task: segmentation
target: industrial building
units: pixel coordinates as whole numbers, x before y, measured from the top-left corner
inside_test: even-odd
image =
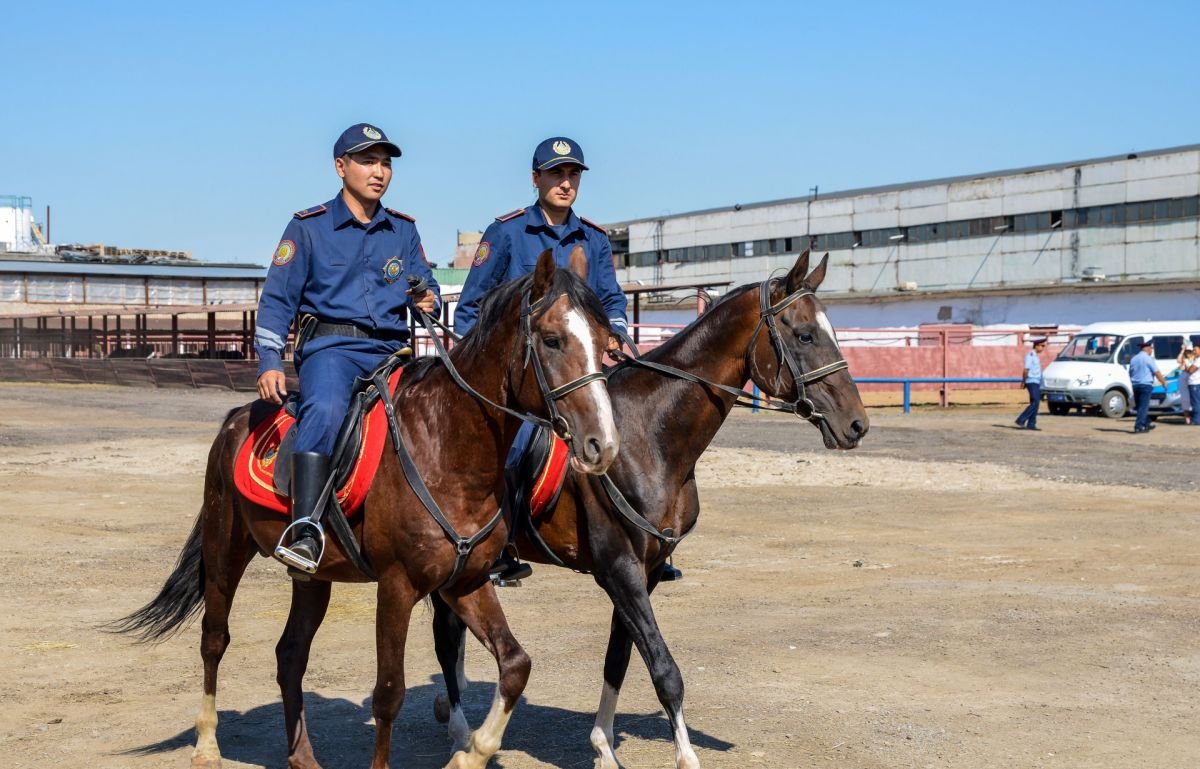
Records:
[[[821,293],[835,306],[837,326],[908,327],[929,323],[988,325],[1041,323],[1082,324],[1103,319],[1200,318],[1200,144],[1132,154],[748,204],[609,224],[620,281],[650,285],[751,282],[791,265],[804,248],[830,253],[830,268]]]

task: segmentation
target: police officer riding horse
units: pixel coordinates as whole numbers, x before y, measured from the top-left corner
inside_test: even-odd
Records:
[[[333,146],[334,169],[342,181],[342,189],[332,200],[295,213],[272,257],[259,305],[255,341],[259,359],[258,396],[279,405],[287,397],[282,357],[292,323],[298,314],[302,318],[295,343],[295,359],[299,382],[299,404],[291,476],[292,521],[274,552],[276,558],[305,575],[317,571],[324,541],[319,527],[311,522],[329,474],[336,433],[347,413],[355,377],[367,377],[391,356],[405,353],[410,337],[406,314],[410,307],[432,314],[440,304],[439,287],[426,260],[413,217],[380,205],[392,178],[392,159],[401,156],[401,149],[373,124],[359,123],[345,130]],[[417,287],[410,290],[410,276]]]
[[[541,253],[551,249],[559,266],[566,266],[570,251],[582,246],[588,261],[587,282],[601,300],[613,330],[627,332],[626,298],[616,278],[611,245],[604,229],[575,213],[572,206],[577,198],[583,171],[588,170],[581,147],[570,138],[559,136],[546,139],[537,146],[533,154],[531,179],[538,197],[533,205],[501,215],[487,228],[477,249],[454,316],[456,333],[466,335],[475,324],[483,297],[496,285],[524,276],[533,270]],[[530,575],[531,567],[515,560],[506,550],[494,574],[500,585]],[[509,467],[516,468],[534,440],[535,428],[527,422],[518,434],[508,458]],[[679,579],[682,573],[669,564],[664,568],[663,581]],[[609,348],[616,351],[620,344],[614,339]]]

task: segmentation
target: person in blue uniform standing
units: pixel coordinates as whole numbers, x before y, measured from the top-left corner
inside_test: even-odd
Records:
[[[534,204],[499,216],[483,233],[454,315],[456,333],[465,335],[474,327],[483,298],[494,286],[521,277],[533,270],[541,253],[552,249],[557,265],[565,267],[570,253],[576,246],[582,246],[588,262],[588,283],[600,299],[612,328],[627,332],[627,300],[617,281],[610,242],[604,229],[576,214],[573,207],[578,195],[583,172],[588,170],[581,147],[571,138],[556,136],[542,141],[533,152],[531,180],[538,197]],[[506,553],[498,564],[497,578],[502,582],[522,578],[532,572],[528,566],[511,560]],[[510,465],[518,462],[533,435],[531,425],[524,424],[507,458]],[[682,574],[668,563],[662,580],[678,579]],[[610,349],[618,349],[619,341],[612,339]]]
[[[1037,417],[1040,404],[1042,380],[1042,371],[1040,355],[1045,349],[1047,344],[1047,339],[1042,338],[1032,340],[1032,349],[1025,354],[1022,378],[1023,386],[1027,389],[1029,397],[1029,404],[1015,421],[1016,426],[1031,430],[1041,430],[1037,426]]]
[[[295,360],[300,386],[295,442],[291,471],[292,523],[274,553],[279,560],[303,572],[314,573],[320,561],[319,531],[309,522],[330,471],[330,458],[337,431],[346,415],[354,377],[368,375],[409,341],[407,310],[412,307],[433,313],[440,303],[439,288],[427,262],[413,218],[380,204],[392,178],[392,160],[402,152],[378,127],[361,122],[345,130],[333,146],[334,165],[343,189],[332,200],[294,214],[275,251],[260,298],[254,344],[260,360],[258,386],[260,398],[280,405],[287,395],[281,356],[294,320],[299,313],[301,320],[295,343]],[[423,277],[428,288],[413,296],[407,277]]]
[[[1135,400],[1136,416],[1133,433],[1147,433],[1155,427],[1149,419],[1148,411],[1155,378],[1165,388],[1166,382],[1158,367],[1157,362],[1153,355],[1153,338],[1145,338],[1139,344],[1140,352],[1133,356],[1128,367]]]

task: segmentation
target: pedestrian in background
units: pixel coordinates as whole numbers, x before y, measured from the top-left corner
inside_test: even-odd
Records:
[[[1040,405],[1040,398],[1042,383],[1042,371],[1040,355],[1045,349],[1047,344],[1047,338],[1032,339],[1032,349],[1026,353],[1022,375],[1022,382],[1028,393],[1030,402],[1026,408],[1017,418],[1015,422],[1018,427],[1036,431],[1041,429],[1037,427],[1037,416]]]
[[[1150,422],[1148,413],[1153,385],[1155,379],[1166,388],[1166,382],[1153,355],[1153,337],[1143,339],[1140,345],[1140,352],[1131,359],[1129,366],[1129,374],[1135,398],[1136,414],[1134,433],[1144,433],[1154,429],[1155,425]]]
[[[1181,398],[1185,399],[1184,403],[1185,423],[1192,425],[1200,425],[1200,379],[1200,337],[1192,343],[1192,349],[1184,349],[1181,353],[1179,360],[1180,371],[1178,383],[1180,390]]]

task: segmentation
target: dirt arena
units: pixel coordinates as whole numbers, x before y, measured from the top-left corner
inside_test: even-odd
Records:
[[[683,544],[675,562],[687,576],[654,596],[658,617],[687,684],[686,714],[703,767],[839,767],[843,769],[1200,766],[1200,512],[1197,489],[1200,431],[1167,422],[1148,435],[1130,435],[1131,420],[1043,416],[1040,434],[1012,428],[1017,406],[902,412],[876,409],[864,447],[849,453],[826,452],[815,429],[780,416],[739,413],[723,429],[698,470],[704,508],[697,533]],[[170,569],[197,511],[204,455],[222,414],[247,396],[228,392],[2,384],[0,405],[0,767],[187,767],[201,684],[197,626],[158,646],[140,646],[93,629],[151,599]],[[592,767],[588,736],[599,695],[610,604],[589,577],[540,566],[532,581],[501,593],[512,627],[534,660],[533,676],[494,768]],[[237,596],[218,698],[221,744],[228,768],[284,766],[282,713],[274,678],[273,647],[286,615],[289,584],[278,564],[257,560]],[[338,585],[306,678],[310,726],[317,755],[327,769],[367,767],[373,738],[368,698],[374,679],[373,587]],[[396,728],[392,767],[441,768],[451,743],[430,712],[439,684],[425,609],[416,610],[406,658],[409,693]],[[617,712],[618,754],[627,769],[673,766],[670,730],[636,654]],[[494,671],[490,657],[473,642],[468,654],[467,716],[477,726],[490,704]]]

